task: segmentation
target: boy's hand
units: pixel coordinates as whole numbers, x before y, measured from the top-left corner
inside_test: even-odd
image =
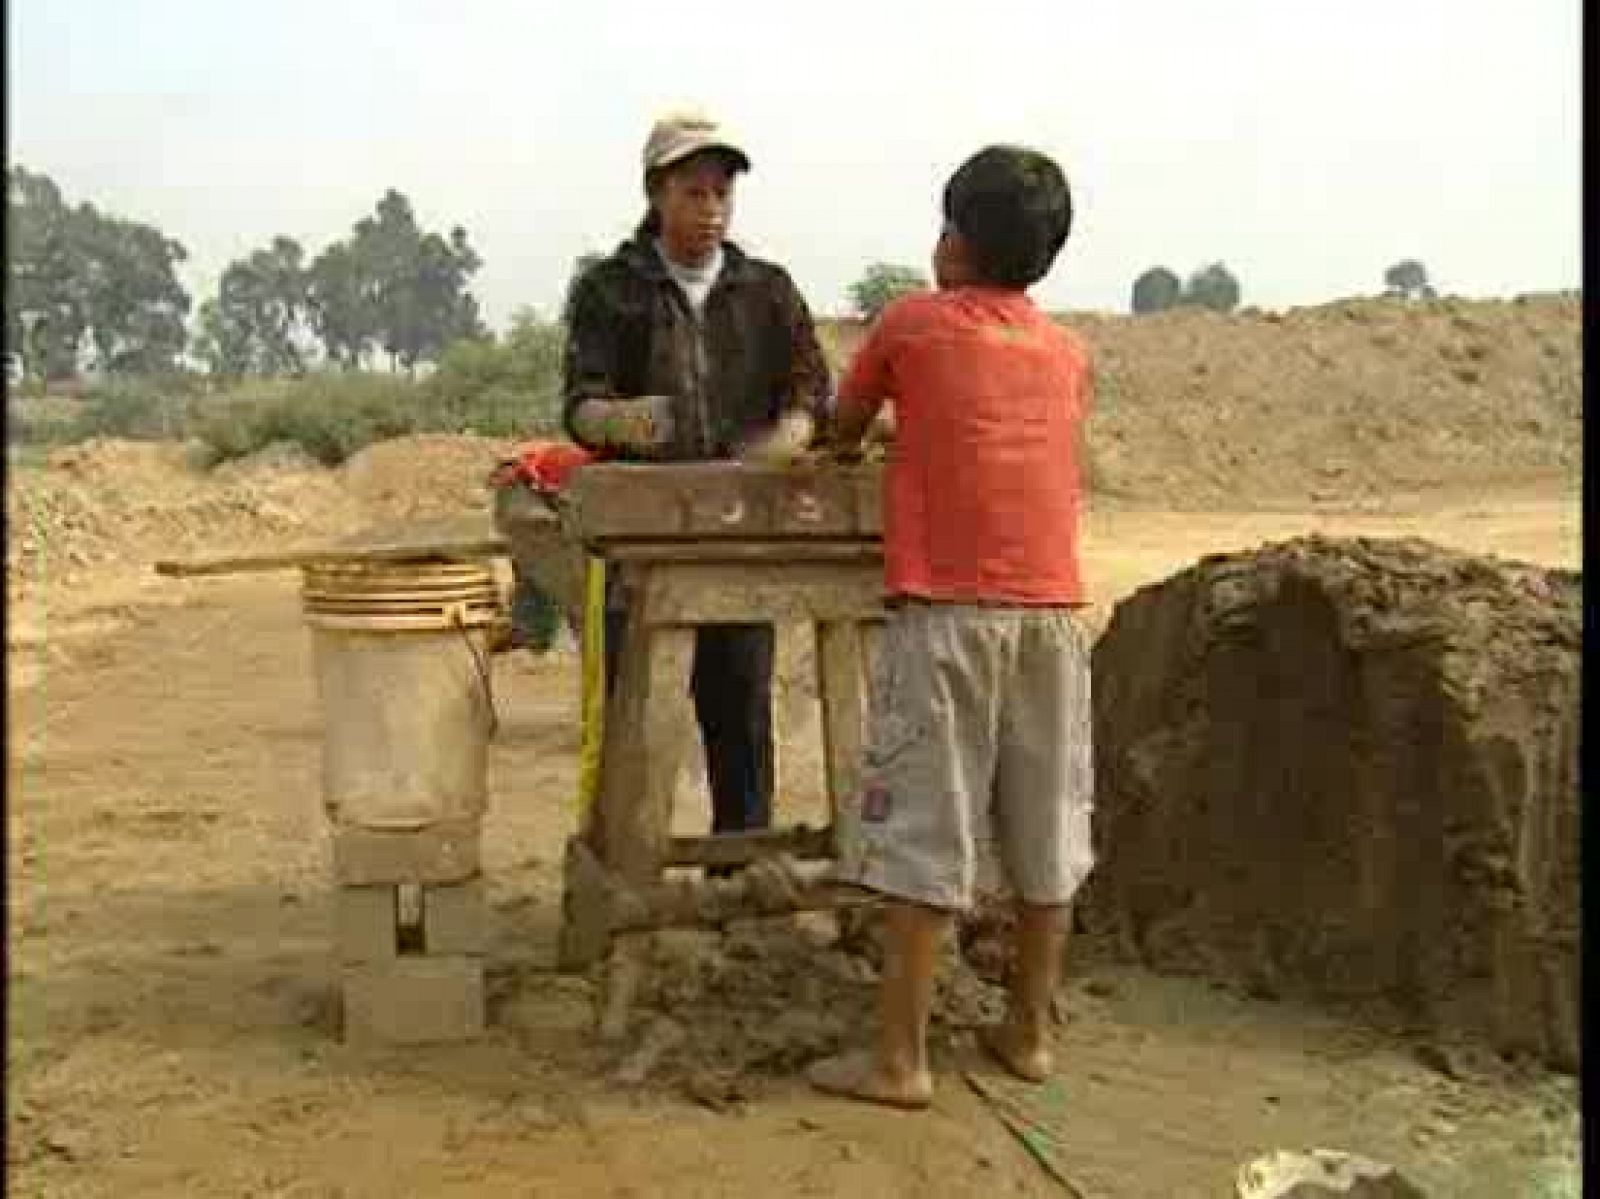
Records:
[[[672,398],[664,396],[647,396],[631,399],[583,401],[574,414],[574,426],[586,440],[600,445],[646,454],[658,453],[671,443],[673,434]]]

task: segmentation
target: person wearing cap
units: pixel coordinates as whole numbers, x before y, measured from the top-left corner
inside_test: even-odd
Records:
[[[752,167],[746,151],[717,121],[699,112],[666,115],[652,127],[641,156],[647,211],[633,236],[577,280],[570,295],[563,423],[572,439],[583,447],[623,461],[674,462],[732,459],[777,462],[802,453],[822,431],[831,380],[810,312],[789,274],[780,266],[748,255],[727,239],[737,178]],[[771,689],[775,638],[771,625],[702,626],[697,635],[691,689],[706,754],[714,833],[768,828],[774,781]],[[614,685],[627,597],[608,587],[605,638],[607,689]]]

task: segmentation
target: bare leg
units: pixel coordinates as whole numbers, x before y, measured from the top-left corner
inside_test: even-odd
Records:
[[[940,910],[898,902],[885,909],[886,937],[884,970],[879,995],[880,1034],[875,1050],[845,1054],[816,1063],[808,1074],[813,1085],[827,1093],[902,1107],[925,1107],[932,1099],[932,1080],[927,1061],[926,1036],[940,946],[951,921],[948,914]]]
[[[1054,1065],[1049,1038],[1051,1003],[1060,973],[1070,907],[1019,904],[1008,1013],[1005,1023],[986,1032],[984,1045],[1013,1073],[1030,1082],[1041,1082],[1051,1074]]]

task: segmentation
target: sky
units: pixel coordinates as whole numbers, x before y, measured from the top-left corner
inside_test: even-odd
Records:
[[[1241,280],[1245,303],[1275,309],[1379,291],[1385,267],[1404,257],[1423,260],[1440,291],[1476,297],[1579,287],[1581,278],[1581,0],[1343,0],[1335,5],[1261,0],[980,1],[937,7],[928,0],[812,0],[804,4],[727,0],[286,0],[250,5],[201,0],[15,0],[6,6],[8,158],[54,178],[70,199],[158,225],[190,251],[182,276],[199,304],[228,263],[286,233],[315,255],[395,188],[410,196],[426,229],[463,225],[485,263],[472,286],[495,328],[525,303],[553,313],[578,254],[612,249],[642,214],[639,154],[651,120],[666,106],[708,107],[741,134],[755,167],[739,184],[733,240],[787,267],[818,313],[846,311],[849,284],[876,260],[927,267],[944,179],[972,152],[997,140],[1030,145],[1056,156],[1071,180],[1078,214],[1070,242],[1036,296],[1052,309],[1126,310],[1132,279],[1155,264],[1186,274],[1219,259]]]

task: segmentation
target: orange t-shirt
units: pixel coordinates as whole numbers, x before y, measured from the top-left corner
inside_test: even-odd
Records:
[[[1077,460],[1078,433],[1092,403],[1092,371],[1088,351],[1078,339],[1053,322],[1022,292],[971,287],[907,296],[886,309],[849,367],[837,393],[842,410],[892,403],[897,428],[884,482],[884,545],[888,594],[938,601],[1073,605],[1085,602],[1079,564],[1080,465]]]

